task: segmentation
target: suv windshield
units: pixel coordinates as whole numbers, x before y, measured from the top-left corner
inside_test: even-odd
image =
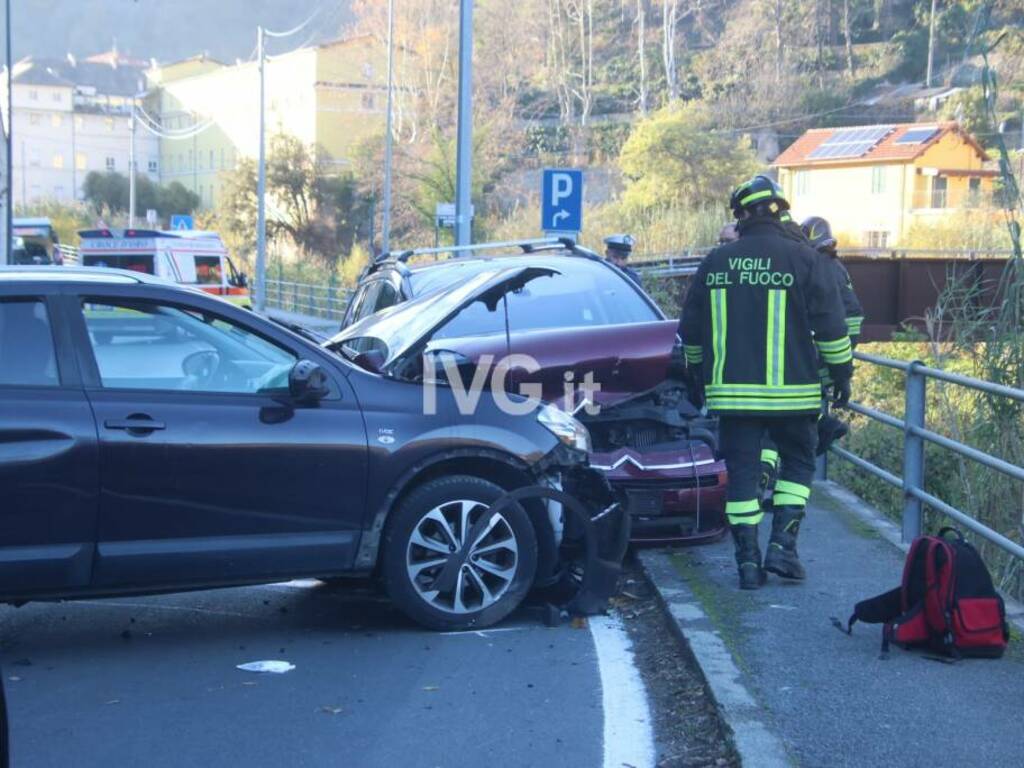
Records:
[[[535,280],[509,295],[509,321],[512,332],[548,328],[616,325],[655,321],[661,319],[644,298],[619,274],[599,263],[577,257],[565,257],[550,265],[561,274]],[[504,331],[503,308],[499,305],[495,311],[490,311],[483,303],[477,302],[466,308],[436,333],[435,339],[499,333]],[[413,274],[412,285],[417,292],[427,283],[432,290],[444,285],[452,285],[465,278],[466,270],[440,267],[424,271],[421,275]]]

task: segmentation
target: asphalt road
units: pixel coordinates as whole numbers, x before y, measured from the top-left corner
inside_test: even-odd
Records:
[[[599,660],[600,636],[596,630],[545,627],[535,611],[526,608],[493,630],[442,635],[417,628],[368,588],[334,587],[312,581],[260,587],[98,601],[0,607],[0,657],[9,699],[13,768],[56,766],[334,766],[600,766],[606,762],[601,667],[612,664],[615,681],[632,673],[630,659]],[[237,664],[266,659],[286,660],[297,667],[286,674],[256,674],[235,669]]]

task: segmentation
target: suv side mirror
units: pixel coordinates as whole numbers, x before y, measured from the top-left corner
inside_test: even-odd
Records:
[[[239,273],[237,281],[239,287],[246,288],[249,286],[248,278],[246,273]]]
[[[298,360],[289,372],[288,381],[289,395],[297,404],[314,404],[326,397],[330,391],[327,375],[319,365],[309,360]]]

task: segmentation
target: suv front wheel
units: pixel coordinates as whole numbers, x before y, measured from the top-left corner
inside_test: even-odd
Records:
[[[488,626],[501,620],[519,605],[533,584],[537,563],[537,541],[531,521],[520,507],[508,507],[499,513],[490,513],[490,505],[505,493],[501,487],[477,477],[458,475],[434,479],[413,490],[393,513],[384,537],[382,573],[387,591],[398,607],[419,623],[436,630],[457,630]]]

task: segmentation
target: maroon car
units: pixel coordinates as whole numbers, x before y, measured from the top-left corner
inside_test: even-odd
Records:
[[[592,444],[589,462],[626,493],[632,518],[634,543],[680,543],[713,539],[725,530],[726,469],[716,450],[717,424],[692,406],[672,358],[678,354],[677,320],[668,319],[652,299],[618,269],[591,252],[568,243],[555,246],[524,243],[521,253],[498,253],[497,259],[513,258],[537,274],[512,294],[475,301],[449,317],[444,314],[455,302],[442,300],[482,272],[495,268],[495,258],[472,255],[409,263],[424,251],[384,256],[365,272],[350,303],[342,330],[332,341],[363,349],[365,365],[385,368],[398,350],[420,346],[422,364],[415,370],[396,371],[397,375],[446,377],[439,363],[444,357],[455,361],[463,383],[471,381],[481,361],[494,361],[508,355],[527,355],[538,363],[538,370],[512,369],[504,382],[511,392],[533,386],[543,399],[561,405],[589,428]],[[601,389],[588,395],[584,385],[588,373]]]

